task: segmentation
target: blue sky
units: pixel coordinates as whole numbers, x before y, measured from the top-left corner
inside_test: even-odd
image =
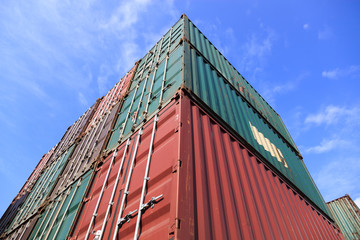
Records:
[[[356,1],[211,1],[151,1],[147,0],[121,1],[80,0],[74,1],[53,0],[49,1],[23,0],[14,1],[4,0],[0,6],[0,130],[0,189],[2,193],[0,200],[0,214],[4,212],[43,155],[59,141],[66,130],[98,98],[105,94],[156,42],[180,17],[182,13],[186,14],[208,38],[273,107],[280,114],[304,157],[304,161],[326,201],[348,194],[360,205],[360,188],[358,182],[360,178],[360,101],[359,93],[360,87],[360,3]]]

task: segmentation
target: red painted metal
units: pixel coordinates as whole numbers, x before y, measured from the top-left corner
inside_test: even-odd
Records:
[[[140,232],[139,239],[340,239],[344,239],[338,228],[321,214],[264,163],[227,132],[206,113],[184,94],[180,94],[181,96],[159,112],[159,119],[154,132],[154,143],[152,147],[149,179],[146,187],[145,203],[151,201],[152,197],[162,196],[152,207],[142,212]],[[122,221],[115,239],[130,239],[134,237],[141,192],[153,129],[153,118],[131,136],[130,143],[125,154],[126,142],[117,148],[117,153],[112,164],[113,153],[109,155],[98,169],[71,234],[71,239],[85,239],[92,217],[94,222],[90,227],[90,239],[94,239],[94,234],[98,234],[105,223],[102,239],[113,239],[116,223],[123,198],[126,197],[125,206],[120,217],[131,222]],[[109,202],[121,163],[122,156],[125,156],[113,202]],[[130,181],[128,194],[123,194],[128,177]],[[134,158],[134,165],[131,177],[131,162]],[[108,218],[103,221],[109,207]],[[104,183],[109,170],[108,181]],[[98,210],[94,211],[98,202]],[[126,219],[128,212],[132,214]],[[138,138],[139,144],[136,150]]]
[[[125,95],[132,79],[138,64],[138,61],[133,68],[111,89],[110,89],[106,95],[102,97],[98,106],[94,114],[90,120],[85,132],[88,132],[106,113]]]

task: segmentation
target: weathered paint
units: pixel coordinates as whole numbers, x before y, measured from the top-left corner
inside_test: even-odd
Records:
[[[120,208],[122,213],[120,218],[124,217],[131,212],[138,209],[139,205],[142,185],[144,178],[146,165],[149,154],[149,150],[153,128],[153,118],[141,129],[142,135],[137,132],[133,134],[128,142],[123,144],[117,148],[117,153],[114,160],[112,152],[98,169],[93,181],[90,192],[88,193],[79,217],[71,235],[71,239],[85,239],[86,233],[90,233],[90,239],[93,239],[95,233],[103,228],[103,239],[113,239],[114,234],[120,239],[129,238],[134,235],[135,225],[136,221],[124,222],[117,235],[114,231],[119,217]],[[156,130],[154,133],[154,143],[152,147],[151,157],[150,180],[147,186],[147,193],[144,202],[148,202],[152,197],[156,197],[162,194],[164,197],[154,204],[154,207],[146,210],[142,219],[142,233],[146,232],[146,236],[154,238],[163,239],[169,235],[169,229],[173,223],[171,220],[175,218],[176,194],[176,175],[173,171],[174,164],[177,162],[178,156],[179,132],[179,108],[174,106],[174,102],[160,112]],[[124,194],[124,190],[127,184],[129,182],[128,195]],[[116,187],[112,203],[110,200],[115,187]],[[109,207],[111,208],[108,215],[107,219],[104,219]],[[126,200],[126,206],[121,203]],[[132,214],[136,217],[136,211]],[[96,218],[92,220],[94,214]],[[106,188],[102,187],[106,184]]]
[[[250,100],[235,87],[235,82],[230,82],[222,71],[229,71],[233,68],[215,48],[193,25],[187,18],[183,16],[163,37],[140,61],[132,82],[128,96],[125,98],[106,148],[109,152],[123,142],[150,117],[159,108],[166,106],[179,88],[183,88],[197,96],[197,101],[204,102],[207,106],[202,106],[209,108],[216,114],[239,135],[266,159],[282,174],[308,197],[325,213],[330,217],[329,211],[322,197],[302,161],[298,152],[280,118],[268,105],[259,95],[256,99],[261,105],[252,104]],[[247,83],[245,84],[254,96],[259,94]],[[217,58],[220,65],[213,65],[211,61],[215,61]],[[261,139],[254,135],[254,129],[260,134]],[[192,36],[193,43],[185,40]],[[264,117],[265,108],[268,114]],[[160,101],[162,95],[166,97]]]
[[[348,194],[342,197],[329,202],[327,204],[330,210],[334,217],[335,221],[338,225],[344,236],[347,240],[351,240],[360,239],[360,210],[358,206],[352,200]]]
[[[5,232],[1,237],[0,235],[0,239],[11,240],[24,240],[28,239],[29,235],[34,227],[39,216],[40,215],[34,215],[28,219],[22,224],[11,230],[11,232]]]
[[[318,211],[294,189],[287,185],[282,177],[270,169],[268,162],[258,158],[213,119],[196,105],[186,96],[180,95],[156,115],[158,123],[151,119],[137,131],[130,136],[129,140],[116,148],[116,155],[113,151],[98,168],[79,216],[70,235],[70,239],[86,239],[87,232],[92,240],[96,235],[102,239],[128,239],[132,238],[147,239],[344,239],[334,224]],[[149,203],[142,212],[141,219],[138,219],[142,190],[146,176],[150,177],[145,184],[146,189],[144,203]],[[159,197],[150,208],[153,197]],[[149,162],[149,175],[145,170]],[[139,220],[141,228],[135,227]],[[120,224],[116,233],[118,219]]]
[[[107,111],[101,118],[79,141],[70,159],[69,159],[63,172],[59,178],[49,199],[53,199],[57,197],[57,195],[74,182],[81,176],[90,169],[93,165],[101,156],[102,151],[104,147],[108,134],[113,124],[119,110],[120,102],[119,102],[112,108],[107,110]]]
[[[106,149],[110,150],[118,146],[118,142],[124,141],[135,128],[151,117],[154,112],[161,106],[166,106],[182,83],[182,46],[179,42],[182,35],[182,19],[171,28],[148,54],[140,61],[130,88],[129,92],[122,105],[118,118],[112,131],[112,134],[107,145]]]
[[[189,41],[193,47],[197,49],[199,53],[203,56],[210,65],[216,69],[218,73],[242,95],[272,126],[284,136],[289,143],[298,151],[296,146],[282,121],[278,114],[273,109],[261,96],[245,79],[215,47],[201,32],[186,16],[185,19],[185,28],[187,28]]]
[[[202,56],[198,55],[196,50],[190,47],[190,51],[191,77],[192,80],[188,87],[198,98],[198,100],[203,102],[228,125],[232,128],[248,143],[253,147],[282,174],[295,185],[329,216],[331,216],[323,199],[301,159],[297,155],[295,151],[284,140],[280,135],[275,132],[267,122],[262,119],[260,114],[255,111],[236,90],[211,67]]]
[[[60,157],[69,147],[75,143],[75,142],[81,135],[84,131],[88,124],[89,120],[97,108],[99,102],[97,101],[94,105],[89,108],[74,124],[69,127],[60,141],[56,146],[53,154],[49,161],[50,163],[54,161]]]
[[[49,204],[39,218],[36,225],[33,229],[29,239],[67,239],[69,232],[78,211],[86,190],[89,182],[94,171],[89,171],[82,176],[67,189],[59,195],[54,201]]]
[[[27,197],[27,196],[29,193],[30,192],[25,192],[18,198],[14,199],[12,203],[10,205],[6,210],[0,220],[0,236],[2,234],[12,221],[16,214],[19,207],[21,207],[21,206]],[[1,240],[1,236],[0,238]]]
[[[125,95],[129,87],[135,71],[137,67],[137,63],[135,63],[135,66],[129,71],[126,74],[113,88],[109,90],[107,94],[101,98],[95,112],[89,121],[89,123],[85,131],[86,132],[87,132],[96,125],[97,122],[104,117],[104,115],[112,109]]]
[[[62,171],[68,159],[71,155],[76,145],[72,145],[68,150],[61,155],[58,159],[54,161],[45,169],[43,171],[41,175],[36,182],[29,195],[18,212],[11,224],[9,228],[11,230],[22,224],[30,217],[35,214],[48,195],[51,191],[59,175]]]

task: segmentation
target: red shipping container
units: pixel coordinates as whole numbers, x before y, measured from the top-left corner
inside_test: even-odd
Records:
[[[138,62],[136,62],[134,67],[111,89],[110,89],[106,95],[102,97],[98,106],[95,112],[90,120],[85,132],[87,132],[106,114],[126,93],[134,74],[138,64]]]
[[[71,239],[243,239],[343,239],[339,229],[313,206],[274,172],[260,159],[247,149],[183,93],[162,110],[105,159],[98,168],[92,184],[71,232]]]

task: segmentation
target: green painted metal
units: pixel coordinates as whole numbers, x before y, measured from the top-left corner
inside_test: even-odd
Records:
[[[345,196],[334,200],[327,203],[330,210],[333,215],[335,220],[344,236],[348,240],[355,240],[360,239],[360,210],[358,206],[352,200],[349,195],[345,195]]]
[[[56,181],[58,177],[65,165],[68,159],[71,155],[74,149],[76,144],[74,144],[57,159],[50,164],[46,168],[36,182],[30,193],[28,197],[18,212],[9,228],[10,229],[14,228],[23,222],[31,216],[37,211],[39,207],[44,201],[50,192]]]
[[[112,149],[118,145],[119,141],[121,142],[138,126],[151,116],[161,105],[165,106],[171,99],[182,84],[182,65],[183,51],[182,46],[179,42],[182,36],[183,22],[181,19],[174,26],[152,49],[144,58],[140,60],[139,64],[131,84],[130,90],[125,98],[106,148],[108,150]],[[166,65],[165,57],[169,54],[169,58]],[[161,103],[160,101],[161,91],[163,94]],[[162,84],[164,79],[164,84]]]
[[[331,217],[329,210],[300,157],[298,151],[281,119],[277,114],[216,49],[197,29],[187,18],[183,16],[163,37],[140,61],[129,91],[124,101],[108,142],[106,149],[112,150],[122,142],[155,112],[162,107],[175,95],[179,88],[184,89],[189,92],[202,102],[227,124],[242,138],[258,152],[280,173],[302,192],[327,215]],[[159,97],[163,93],[164,97],[163,101],[159,103]],[[169,58],[167,62],[165,56],[169,53]],[[165,48],[170,44],[170,48]]]
[[[45,237],[48,239],[67,239],[68,235],[73,223],[77,213],[80,209],[80,205],[83,199],[92,175],[93,175],[93,170],[90,170],[80,178],[61,194],[46,208],[37,222],[33,230],[29,239],[44,239]]]
[[[293,140],[287,130],[280,117],[273,109],[261,96],[245,79],[227,60],[216,48],[200,31],[191,21],[186,18],[188,20],[184,23],[188,26],[189,40],[192,46],[194,46],[203,56],[233,87],[238,90],[252,106],[288,141],[297,152],[299,152]]]
[[[228,124],[244,139],[251,145],[269,162],[304,193],[327,214],[331,216],[323,199],[302,161],[288,144],[286,144],[283,140],[271,127],[245,100],[222,76],[217,74],[217,71],[208,64],[202,56],[198,55],[196,49],[190,48],[191,75],[192,85],[187,87],[213,111],[223,119]],[[262,142],[258,143],[250,126],[256,127],[258,133],[262,133],[264,137]],[[277,159],[276,148],[280,150],[285,160],[283,161],[280,155]],[[276,147],[274,150],[268,146],[272,143]],[[265,143],[265,139],[270,140]]]

